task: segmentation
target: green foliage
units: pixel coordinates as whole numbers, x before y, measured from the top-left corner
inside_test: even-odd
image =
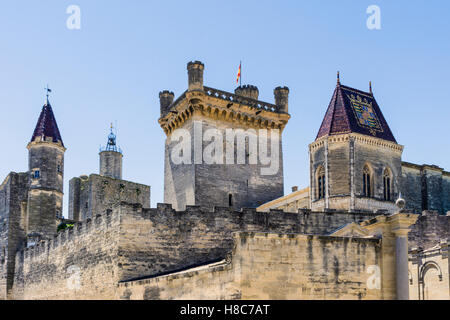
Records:
[[[62,223],[59,224],[57,228],[57,232],[59,232],[63,230],[70,229],[72,229],[74,226],[74,224],[71,224],[62,222]]]

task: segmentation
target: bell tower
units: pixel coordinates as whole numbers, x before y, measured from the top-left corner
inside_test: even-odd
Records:
[[[47,89],[47,97],[31,139],[27,147],[29,154],[29,167],[30,183],[28,195],[27,214],[27,239],[29,246],[42,239],[51,238],[56,232],[56,224],[55,219],[62,216],[63,196],[64,156],[66,149],[63,143],[53,111],[49,101],[48,94],[51,90]]]
[[[116,179],[122,179],[122,161],[123,155],[121,149],[117,146],[116,139],[116,135],[113,131],[113,127],[111,123],[111,130],[108,136],[108,141],[106,147],[100,150],[100,175],[110,177]]]

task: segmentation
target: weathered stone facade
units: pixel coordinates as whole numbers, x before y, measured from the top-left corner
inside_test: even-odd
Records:
[[[173,102],[173,94],[166,90],[160,93],[161,116],[159,123],[167,135],[165,147],[165,167],[164,202],[171,203],[177,210],[183,210],[188,205],[197,205],[210,209],[214,206],[228,206],[238,209],[245,207],[256,207],[283,195],[283,166],[281,133],[290,118],[288,111],[288,88],[278,88],[274,90],[276,105],[258,101],[258,90],[254,86],[238,88],[234,94],[203,86],[203,75],[204,65],[197,61],[188,63],[189,89]],[[268,130],[267,137],[268,155],[275,155],[270,165],[251,160],[258,156],[257,146],[260,130]],[[211,152],[213,160],[210,164],[206,156],[208,148],[214,145],[219,146]],[[273,173],[265,175],[263,169],[272,165],[276,166]],[[173,156],[182,153],[185,157],[181,163],[174,161]],[[181,152],[180,144],[186,144]],[[244,149],[243,158],[239,155]]]
[[[411,248],[409,258],[409,266],[410,296],[412,300],[450,300],[450,275],[449,252],[449,238],[440,240],[439,244],[431,248],[424,250],[420,248],[416,247]]]
[[[395,209],[394,201],[399,195],[399,183],[401,171],[401,155],[403,147],[391,142],[377,138],[367,137],[357,133],[328,136],[315,141],[310,147],[310,164],[311,206],[312,210],[329,209],[335,209],[355,211],[368,210],[386,210],[392,213]],[[391,175],[391,187],[388,200],[384,198],[383,174],[387,169]],[[365,194],[364,185],[364,168],[370,169],[370,194]],[[324,195],[319,196],[319,170],[323,170],[326,183]]]
[[[17,173],[11,172],[0,186],[0,299],[6,299],[14,286],[15,260],[16,252],[24,246],[24,242],[26,238],[27,226],[26,228],[27,221],[25,217],[28,194],[29,177],[28,173]]]
[[[218,263],[158,277],[122,283],[119,286],[116,298],[125,299],[248,299],[256,300],[267,299],[285,300],[290,299],[315,299],[319,300],[332,299],[380,299],[382,291],[366,285],[370,277],[366,267],[380,264],[381,254],[381,239],[357,239],[293,234],[253,233],[239,232],[234,236],[234,248],[229,258]]]
[[[107,176],[116,179],[122,179],[122,160],[123,156],[122,153],[115,151],[103,151],[99,153],[100,159],[100,175]]]
[[[95,217],[96,214],[103,213],[111,209],[116,205],[123,201],[127,202],[140,204],[145,207],[150,207],[150,186],[145,185],[95,174],[88,176],[82,176],[71,179],[69,183],[69,219],[77,221],[81,221]]]
[[[424,210],[435,210],[444,215],[450,210],[450,173],[437,166],[431,165],[419,165],[406,162],[402,162],[402,195],[406,201],[406,205],[408,209],[418,213]]]
[[[218,208],[213,212],[206,212],[197,207],[188,207],[187,212],[177,212],[167,205],[159,205],[157,209],[145,209],[138,205],[123,203],[112,211],[76,224],[75,228],[60,232],[53,240],[41,242],[36,246],[19,252],[16,263],[19,267],[15,274],[14,299],[106,299],[126,297],[126,293],[122,291],[124,284],[117,287],[117,283],[136,283],[145,278],[153,278],[225,259],[236,249],[236,241],[232,239],[236,231],[244,232],[237,243],[244,245],[245,254],[238,254],[240,263],[246,264],[245,277],[253,277],[251,270],[262,270],[258,277],[264,278],[264,271],[281,282],[276,269],[270,269],[271,264],[282,261],[279,272],[285,274],[288,267],[295,271],[291,276],[300,286],[293,285],[289,290],[270,293],[256,288],[256,279],[245,279],[235,287],[240,293],[235,291],[215,293],[230,298],[306,298],[337,299],[340,293],[347,298],[377,298],[380,293],[368,293],[365,282],[370,275],[366,271],[368,265],[380,265],[379,239],[355,239],[324,236],[343,224],[377,219],[374,214],[338,213],[334,214],[307,212],[294,214],[277,211],[262,213],[255,210],[232,211],[228,208]],[[251,245],[254,231],[266,234],[256,236],[257,241]],[[171,298],[182,298],[181,293],[189,291],[188,287]],[[311,272],[300,277],[305,268]],[[323,286],[320,291],[316,286],[320,282]],[[329,278],[321,279],[323,271]],[[277,231],[267,238],[267,232]],[[323,236],[307,236],[303,234],[314,234]],[[165,289],[154,289],[149,292],[161,291]]]
[[[160,92],[160,124],[167,136],[165,154],[165,203],[150,209],[150,186],[122,180],[122,156],[111,127],[107,148],[100,153],[100,173],[71,179],[69,190],[69,221],[61,217],[63,191],[64,147],[49,101],[44,106],[29,146],[29,172],[11,173],[0,186],[0,299],[367,299],[449,299],[448,240],[450,236],[450,216],[443,216],[449,206],[450,174],[435,166],[418,166],[401,162],[402,146],[397,143],[371,92],[364,92],[338,84],[316,139],[310,146],[310,187],[283,197],[283,163],[281,134],[290,117],[288,113],[289,88],[279,87],[274,90],[275,104],[258,101],[259,91],[255,86],[240,86],[234,94],[203,86],[204,64],[192,61],[188,66],[188,89],[176,101],[171,91]],[[252,139],[264,130],[268,131],[266,156],[276,155],[272,162],[250,162],[263,144],[252,150]],[[241,139],[219,140],[230,131],[246,133]],[[271,175],[262,172],[273,164],[278,167]],[[178,163],[173,158],[174,154],[184,160]],[[208,163],[208,151],[214,162]],[[184,145],[188,136],[193,139]],[[224,154],[231,147],[232,153]]]

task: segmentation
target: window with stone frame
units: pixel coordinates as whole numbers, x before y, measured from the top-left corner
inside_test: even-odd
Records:
[[[363,169],[363,196],[366,197],[373,197],[373,182],[372,171],[368,165],[365,165]]]
[[[321,199],[325,198],[326,183],[325,176],[325,170],[323,166],[320,166],[317,170],[316,179],[317,199]]]
[[[385,201],[391,201],[392,199],[391,193],[392,191],[392,176],[391,172],[389,168],[387,168],[384,170],[383,177],[383,196]]]

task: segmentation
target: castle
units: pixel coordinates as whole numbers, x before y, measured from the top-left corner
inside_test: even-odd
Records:
[[[168,90],[160,92],[160,125],[166,135],[165,156],[164,203],[150,209],[150,186],[122,180],[122,154],[112,129],[105,148],[100,149],[100,173],[72,178],[69,185],[69,218],[62,217],[64,159],[65,147],[48,96],[28,146],[29,166],[26,172],[9,174],[0,186],[0,299],[450,299],[448,244],[450,230],[450,173],[434,165],[418,165],[402,161],[403,146],[398,144],[371,90],[366,92],[342,85],[339,79],[315,141],[310,144],[310,180],[308,188],[284,195],[282,133],[289,120],[289,88],[275,87],[273,104],[258,100],[259,92],[255,86],[240,86],[232,93],[204,86],[204,64],[196,61],[188,63],[188,89],[177,98]]]

